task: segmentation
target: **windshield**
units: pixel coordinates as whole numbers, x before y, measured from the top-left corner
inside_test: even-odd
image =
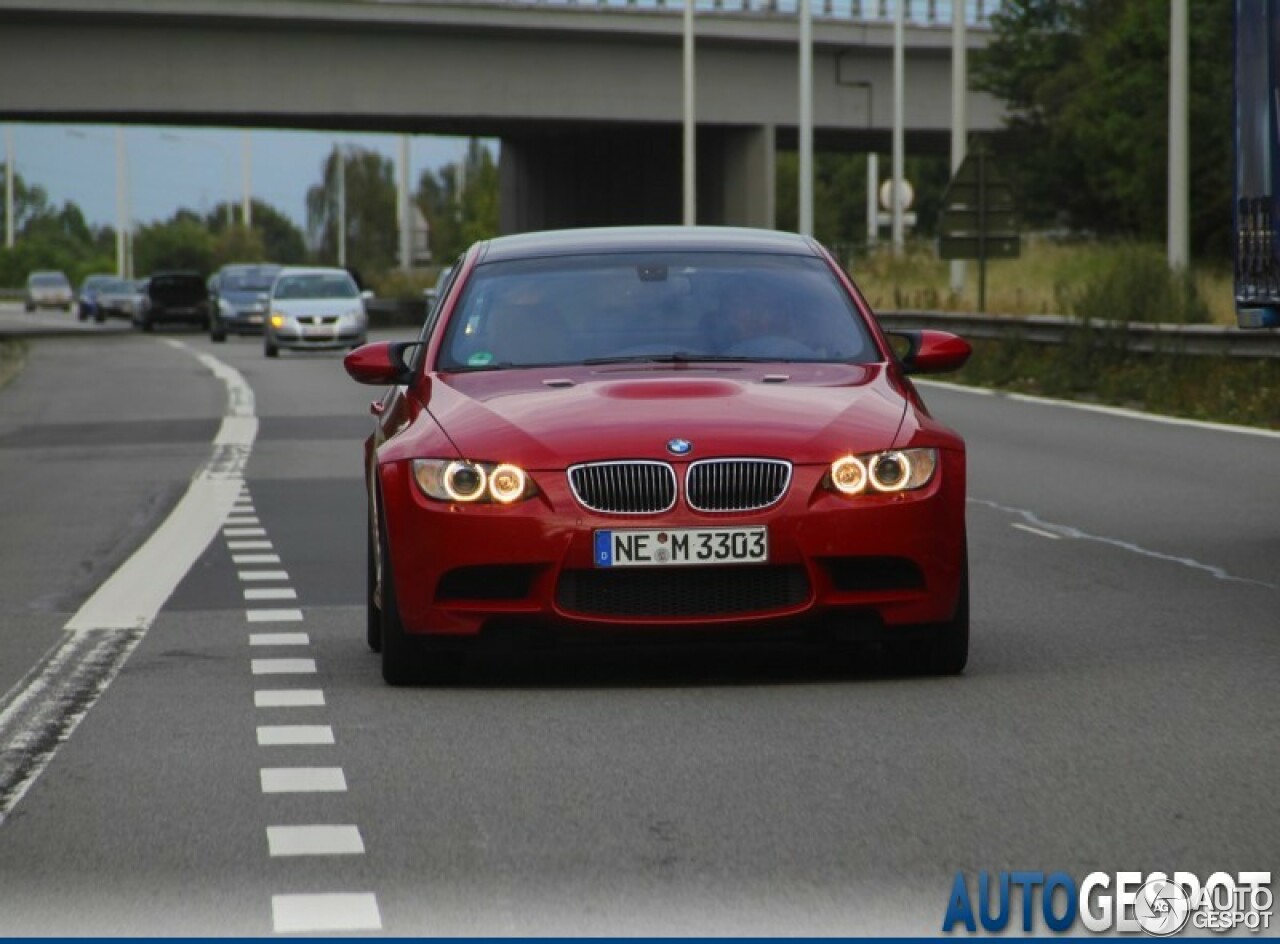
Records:
[[[224,274],[219,281],[219,289],[224,292],[265,292],[270,291],[278,270],[260,269],[229,272]]]
[[[358,297],[359,293],[353,280],[343,272],[332,274],[315,274],[284,276],[275,283],[274,294],[275,299],[320,299],[331,298],[348,299]]]
[[[30,281],[33,287],[48,288],[63,288],[67,287],[69,283],[64,276],[56,275],[38,275],[32,277]]]
[[[471,277],[449,323],[439,363],[441,371],[636,361],[765,361],[864,362],[878,358],[874,345],[846,292],[821,259],[804,256],[713,252],[663,252],[543,258],[481,265]]]

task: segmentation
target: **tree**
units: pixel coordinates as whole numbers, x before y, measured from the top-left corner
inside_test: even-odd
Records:
[[[338,262],[338,229],[340,216],[346,215],[346,264],[368,273],[384,271],[395,264],[398,251],[398,230],[396,204],[396,189],[392,162],[381,154],[361,148],[342,148],[336,145],[322,166],[322,181],[307,191],[308,229],[311,241],[320,258],[334,264]],[[345,194],[345,210],[340,204],[341,194]]]
[[[427,169],[420,177],[416,200],[430,227],[433,258],[444,264],[449,264],[473,242],[497,236],[499,224],[499,185],[497,165],[491,152],[478,139],[470,139],[463,162],[447,164],[436,172]]]
[[[165,270],[185,270],[198,272],[205,276],[215,269],[215,240],[200,218],[189,210],[179,210],[170,221],[141,226],[134,240],[135,272],[148,273]]]
[[[301,264],[307,261],[306,240],[300,228],[288,217],[272,206],[254,199],[251,206],[252,234],[243,251],[257,253],[253,257],[229,261],[268,261],[283,264]],[[228,230],[226,219],[226,207],[225,203],[214,208],[206,215],[205,222],[210,231],[221,241]],[[243,229],[243,224],[237,220],[231,227],[232,232]],[[240,208],[238,204],[233,206],[233,217],[239,218]],[[246,237],[242,233],[234,238],[242,241]]]
[[[993,93],[1008,104],[1007,134],[998,151],[1014,159],[1006,164],[1021,189],[1024,217],[1034,224],[1061,224],[1106,235],[1163,241],[1166,226],[1169,11],[1167,0],[1006,0],[992,20],[996,35],[987,48],[974,56],[973,87]],[[1231,0],[1199,0],[1190,6],[1190,116],[1192,162],[1192,246],[1198,254],[1229,254],[1230,196],[1230,109],[1223,107],[1222,96],[1231,83]]]

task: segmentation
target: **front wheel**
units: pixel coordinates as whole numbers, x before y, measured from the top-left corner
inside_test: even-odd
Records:
[[[962,674],[967,664],[970,632],[969,574],[966,549],[962,565],[960,592],[955,612],[949,621],[931,627],[925,638],[906,643],[897,653],[903,668],[912,674],[941,676]]]
[[[366,635],[367,643],[371,651],[378,653],[382,651],[381,623],[382,615],[377,602],[377,565],[375,545],[371,528],[367,535],[367,584],[366,593],[367,615]]]
[[[269,358],[278,358],[279,354],[279,347],[268,338],[264,340],[264,355]]]

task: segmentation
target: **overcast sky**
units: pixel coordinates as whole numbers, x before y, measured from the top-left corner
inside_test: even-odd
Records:
[[[231,198],[239,208],[243,186],[242,133],[239,129],[176,128],[130,125],[125,131],[131,213],[138,224],[168,219],[179,207],[204,212]],[[116,160],[115,125],[11,124],[15,167],[26,183],[43,186],[53,204],[77,203],[91,225],[116,225]],[[348,143],[384,154],[395,163],[399,158],[399,135],[255,130],[248,132],[251,157],[250,184],[253,198],[269,204],[289,217],[305,232],[305,195],[308,188],[320,182],[322,164],[335,143]],[[410,138],[410,182],[415,191],[420,173],[460,160],[467,141],[463,138],[423,136]],[[0,142],[0,164],[5,158]]]

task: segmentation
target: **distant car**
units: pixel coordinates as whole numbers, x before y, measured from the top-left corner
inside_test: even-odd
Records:
[[[512,235],[478,243],[464,257],[445,296],[414,340],[372,342],[345,356],[346,371],[358,382],[385,387],[363,452],[367,506],[367,640],[391,685],[448,676],[469,643],[489,634],[502,639],[620,635],[638,629],[668,640],[677,634],[722,638],[791,630],[812,639],[879,641],[913,671],[949,675],[966,667],[969,633],[964,442],[930,415],[911,377],[960,368],[971,348],[956,336],[932,330],[902,333],[909,349],[896,354],[868,304],[833,257],[813,240],[793,234],[718,227],[636,227]]]
[[[132,320],[136,309],[139,290],[134,280],[114,279],[99,286],[97,290],[95,321],[100,323],[109,318]]]
[[[205,327],[208,317],[208,291],[205,279],[197,273],[187,271],[155,272],[148,278],[145,291],[141,294],[138,306],[133,315],[133,324],[144,331],[151,332],[157,324],[177,323]]]
[[[27,279],[24,300],[24,311],[31,312],[39,308],[60,308],[69,312],[74,304],[74,294],[70,283],[66,275],[60,271],[33,271]]]
[[[209,281],[209,329],[211,341],[224,342],[228,334],[261,334],[266,318],[268,302],[272,285],[282,267],[270,264],[235,264],[222,267]]]
[[[90,319],[101,320],[98,311],[98,295],[102,288],[118,280],[118,276],[100,273],[87,276],[82,282],[77,296],[78,312],[78,318],[82,321]]]
[[[300,350],[353,348],[366,343],[368,323],[365,301],[370,293],[362,293],[352,275],[344,269],[316,267],[285,267],[276,277],[269,299],[269,316],[263,331],[264,352],[267,357],[277,357],[281,348]]]

